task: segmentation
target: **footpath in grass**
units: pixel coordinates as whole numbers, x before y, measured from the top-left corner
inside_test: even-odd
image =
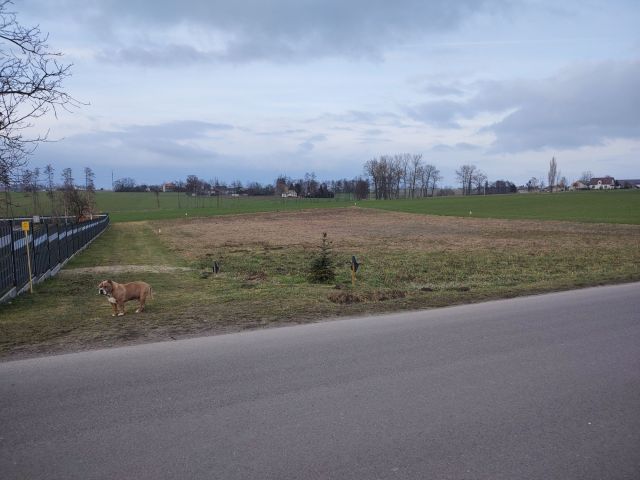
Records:
[[[640,190],[617,190],[615,191],[597,191],[565,192],[550,194],[521,194],[484,196],[480,195],[413,199],[385,200],[361,202],[360,206],[387,210],[423,214],[480,218],[524,219],[541,220],[557,220],[574,222],[640,224]]]
[[[33,295],[21,295],[9,305],[0,305],[0,355],[8,358],[59,351],[69,351],[204,334],[222,333],[267,326],[309,322],[334,317],[436,307],[593,285],[640,280],[640,226],[459,218],[353,208],[317,211],[283,212],[149,222],[115,223],[55,278],[37,286]],[[134,314],[135,305],[129,305],[127,316],[113,318],[105,298],[97,295],[96,284],[107,277],[121,283],[141,279],[153,285],[154,297],[143,314]],[[332,243],[337,275],[331,284],[318,285],[307,282],[308,267],[319,246],[323,231]],[[356,284],[352,287],[349,266],[350,255],[356,255],[361,265]],[[210,268],[217,260],[223,269],[215,276]]]

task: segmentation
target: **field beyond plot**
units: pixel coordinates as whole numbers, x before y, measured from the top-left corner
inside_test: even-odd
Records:
[[[480,218],[525,219],[536,220],[556,220],[577,222],[598,223],[640,224],[640,190],[615,190],[613,191],[578,191],[574,192],[517,194],[505,195],[481,195],[442,197],[400,200],[372,201],[362,203],[362,206],[386,210],[425,214]]]
[[[119,193],[101,191],[96,193],[96,210],[110,213],[111,222],[121,222],[219,216],[266,212],[290,212],[311,209],[342,208],[355,205],[385,210],[434,215],[485,218],[552,220],[593,223],[640,224],[640,190],[590,191],[532,194],[458,196],[410,199],[355,201],[346,194],[334,199],[326,199],[263,197],[192,197],[182,193],[161,193],[157,196],[151,192]],[[51,214],[51,208],[45,195],[39,195],[40,208],[34,212],[31,194],[13,193],[13,215]]]
[[[23,295],[10,305],[0,306],[0,351],[3,355],[61,351],[241,330],[266,326],[308,322],[333,317],[435,307],[600,284],[640,280],[640,226],[444,217],[356,208],[240,215],[206,218],[115,224],[55,279],[38,286],[34,295]],[[107,277],[122,282],[138,279],[147,281],[154,286],[155,297],[144,314],[112,318],[105,298],[96,295],[95,284]],[[316,253],[324,231],[332,242],[338,277],[328,285],[311,284],[306,280],[310,260]],[[361,266],[355,286],[351,285],[349,259],[355,254]],[[211,274],[212,261],[218,261],[222,269],[218,275]]]

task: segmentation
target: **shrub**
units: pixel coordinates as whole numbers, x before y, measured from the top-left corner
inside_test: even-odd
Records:
[[[310,266],[309,279],[312,283],[327,283],[331,281],[335,278],[335,266],[331,249],[331,243],[327,238],[327,234],[325,231],[322,236],[322,242],[319,248],[319,252],[313,259]]]

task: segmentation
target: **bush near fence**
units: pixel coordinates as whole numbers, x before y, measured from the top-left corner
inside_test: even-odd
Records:
[[[56,274],[59,270],[71,257],[84,248],[109,225],[109,215],[101,215],[93,219],[79,223],[69,219],[43,217],[40,222],[35,222],[31,219],[0,219],[0,303],[18,295],[29,289],[29,260],[31,264],[32,277],[34,284]],[[29,230],[26,236],[21,226],[23,221],[29,221]]]

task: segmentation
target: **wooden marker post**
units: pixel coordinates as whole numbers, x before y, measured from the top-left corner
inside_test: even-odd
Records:
[[[30,254],[28,235],[30,229],[30,225],[29,221],[22,221],[22,224],[21,224],[24,235],[27,253],[28,268],[29,276],[30,293],[33,293],[33,289],[32,272]]]
[[[359,263],[357,261],[355,256],[352,256],[351,263],[351,274],[352,286],[355,286],[356,280],[356,273],[359,267]]]

